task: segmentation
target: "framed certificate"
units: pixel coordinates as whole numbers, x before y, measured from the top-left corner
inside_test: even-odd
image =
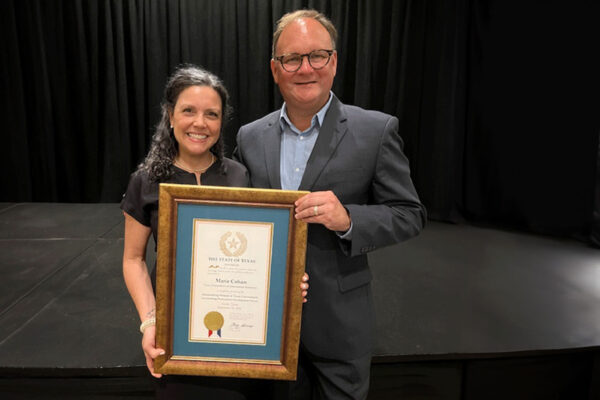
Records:
[[[294,219],[294,201],[308,192],[239,188],[161,184],[159,192],[159,211],[156,292],[156,346],[165,349],[166,354],[155,359],[155,369],[158,373],[294,380],[296,377],[302,305],[300,282],[304,272],[307,225]]]

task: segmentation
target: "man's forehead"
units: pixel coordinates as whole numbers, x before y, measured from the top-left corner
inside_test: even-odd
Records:
[[[324,26],[316,20],[311,18],[299,18],[289,23],[282,32],[277,45],[281,51],[284,47],[301,47],[307,45],[313,50],[319,48],[326,48],[330,47],[330,35]]]
[[[294,30],[305,33],[312,32],[324,32],[328,34],[326,29],[320,22],[313,18],[303,17],[296,19],[291,22],[284,28],[283,33],[287,30]]]

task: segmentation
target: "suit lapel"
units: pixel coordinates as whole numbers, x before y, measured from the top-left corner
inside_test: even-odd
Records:
[[[269,179],[270,187],[274,189],[281,189],[280,166],[281,129],[279,123],[279,113],[273,113],[274,117],[268,121],[267,127],[264,133],[263,138],[266,165],[266,169]]]
[[[331,103],[319,132],[317,139],[306,166],[299,188],[299,190],[311,190],[319,176],[325,168],[339,143],[347,131],[346,121],[346,117],[342,107],[342,103],[334,96]]]

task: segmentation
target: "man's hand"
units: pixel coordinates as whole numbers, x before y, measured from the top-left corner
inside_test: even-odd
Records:
[[[322,224],[327,228],[334,231],[345,232],[351,227],[351,219],[346,210],[332,191],[322,191],[320,192],[312,192],[302,197],[295,202],[296,210],[295,218],[303,221],[307,223],[317,223]]]

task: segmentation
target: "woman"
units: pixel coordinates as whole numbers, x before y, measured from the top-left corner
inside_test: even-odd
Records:
[[[224,124],[231,112],[228,93],[220,79],[206,70],[193,66],[187,65],[177,69],[169,79],[165,88],[161,119],[153,136],[150,151],[131,178],[121,205],[125,218],[125,235],[123,261],[124,279],[142,322],[140,329],[143,333],[142,346],[149,371],[155,377],[160,378],[161,374],[155,373],[153,360],[165,350],[155,347],[155,299],[153,287],[155,270],[149,275],[145,260],[146,246],[151,233],[156,243],[158,215],[158,188],[160,183],[169,183],[247,187],[249,182],[247,170],[242,164],[224,157],[224,147],[221,135]],[[212,393],[218,394],[221,386],[232,388],[237,392],[257,391],[257,386],[246,380],[191,377],[170,377],[159,385],[159,394],[164,388],[171,392],[164,394],[173,399],[173,392],[189,391],[189,386],[213,387]],[[306,273],[300,286],[305,301],[308,277]]]

